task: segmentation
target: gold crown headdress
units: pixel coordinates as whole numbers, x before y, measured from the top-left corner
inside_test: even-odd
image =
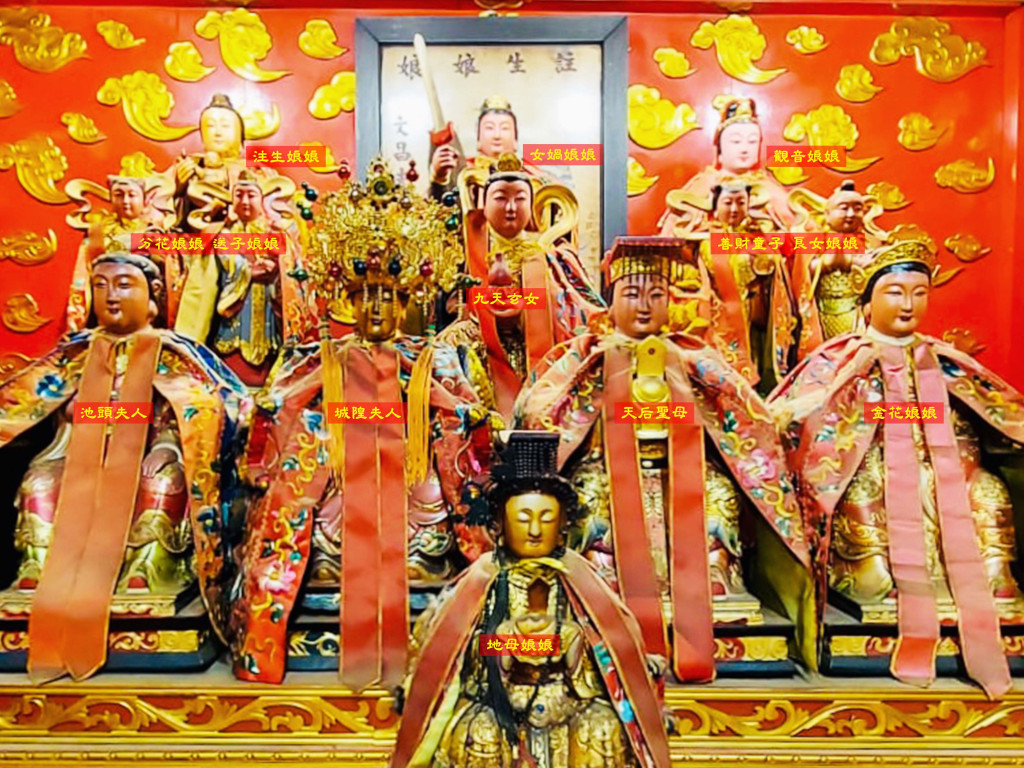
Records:
[[[494,161],[490,165],[489,170],[488,183],[492,180],[518,180],[531,181],[530,175],[525,172],[523,164],[519,157],[514,153],[503,153]]]
[[[658,275],[674,282],[681,276],[685,262],[694,260],[692,246],[688,241],[677,238],[636,236],[632,237],[617,237],[611,250],[606,257],[604,268],[606,279],[605,285],[609,288],[620,278],[635,275]]]
[[[917,240],[904,240],[875,249],[867,255],[869,260],[865,266],[854,265],[851,274],[852,283],[855,290],[862,294],[872,285],[874,280],[883,270],[901,264],[918,264],[923,266],[933,278],[938,267],[935,260],[935,255],[927,243]]]
[[[734,123],[745,122],[759,124],[755,103],[751,98],[726,95],[721,95],[714,98],[712,105],[720,114],[720,121],[715,131],[713,142],[717,143],[722,132],[726,127]]]
[[[364,286],[383,286],[411,296],[420,304],[431,302],[439,290],[451,290],[455,285],[464,254],[459,232],[461,220],[457,210],[421,196],[394,176],[383,159],[378,158],[370,164],[365,185],[354,179],[345,182],[341,189],[325,196],[308,235],[308,269],[314,285],[334,298]]]
[[[506,98],[499,96],[491,96],[486,99],[481,106],[480,111],[481,116],[489,112],[512,112],[512,108],[510,103]]]

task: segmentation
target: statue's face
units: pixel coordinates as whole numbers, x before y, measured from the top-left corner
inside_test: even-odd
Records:
[[[724,191],[719,195],[714,212],[715,219],[728,227],[738,227],[747,215],[749,207],[749,194],[745,190]]]
[[[356,328],[361,338],[373,342],[385,341],[394,337],[403,319],[405,306],[403,297],[390,287],[370,287],[366,293],[361,290],[354,291],[351,296],[357,321]]]
[[[136,184],[116,183],[111,188],[111,204],[116,215],[123,220],[131,220],[139,218],[142,214],[144,206],[144,197],[142,188]]]
[[[875,284],[865,313],[869,325],[884,334],[894,337],[903,337],[912,335],[923,319],[927,309],[930,286],[930,279],[928,275],[918,272],[894,272],[882,276]]]
[[[231,110],[221,107],[212,107],[203,111],[200,124],[201,134],[204,150],[208,152],[213,152],[223,156],[233,156],[239,154],[242,142],[241,126],[238,116]]]
[[[511,114],[490,112],[484,115],[480,120],[478,127],[478,150],[481,155],[492,158],[498,158],[501,154],[510,153],[515,153],[517,140],[515,120]]]
[[[99,326],[109,332],[119,335],[127,335],[148,327],[156,316],[158,311],[156,303],[150,295],[150,288],[143,272],[135,265],[113,262],[105,262],[94,265],[91,281],[93,306]],[[159,281],[154,281],[154,292],[160,289]]]
[[[511,553],[520,558],[534,558],[548,556],[559,546],[564,523],[561,505],[558,499],[552,495],[536,492],[531,492],[512,497],[506,502],[504,520],[504,535],[505,545]]]
[[[647,275],[636,275],[620,278],[614,285],[610,313],[613,324],[618,331],[632,338],[641,339],[653,334],[657,334],[669,323],[669,299],[668,282],[663,276]]]
[[[733,173],[741,173],[749,170],[757,165],[759,157],[761,134],[759,125],[755,123],[739,122],[727,126],[719,136],[719,162],[722,168]]]
[[[844,233],[854,233],[862,231],[865,206],[861,196],[853,192],[847,192],[838,196],[827,205],[826,212],[826,222],[832,231]]]
[[[262,207],[262,195],[259,188],[251,184],[242,184],[234,187],[232,194],[232,204],[235,215],[241,221],[245,223],[251,222],[258,218]]]
[[[525,229],[531,218],[531,205],[532,197],[530,183],[524,180],[496,181],[487,188],[484,205],[484,216],[493,229],[505,238],[513,238]]]

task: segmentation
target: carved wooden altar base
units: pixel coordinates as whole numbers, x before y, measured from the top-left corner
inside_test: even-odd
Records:
[[[21,674],[0,674],[0,763],[40,766],[183,766],[265,765],[285,766],[385,766],[398,723],[389,694],[377,690],[355,695],[342,688],[331,673],[290,673],[281,687],[235,682],[226,664],[219,662],[206,672],[190,675],[102,674],[83,684],[63,682],[33,688]],[[709,686],[669,687],[666,701],[676,715],[680,733],[670,739],[674,765],[902,766],[953,765],[1020,766],[1024,760],[1024,688],[1020,685],[1001,702],[989,702],[974,686],[947,680],[926,691],[885,679],[856,680],[814,678],[809,680],[719,681]]]

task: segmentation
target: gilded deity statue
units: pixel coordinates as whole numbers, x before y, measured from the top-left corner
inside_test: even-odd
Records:
[[[670,191],[666,196],[666,210],[659,222],[661,234],[665,236],[682,236],[683,231],[691,227],[694,219],[699,220],[714,187],[726,181],[738,181],[751,186],[751,211],[774,222],[777,229],[784,230],[794,221],[794,215],[788,204],[786,189],[762,168],[763,138],[754,100],[748,98],[733,96],[718,96],[712,104],[720,113],[720,121],[714,133],[715,162],[692,177],[680,188]]]
[[[863,246],[832,248],[816,254],[795,253],[792,270],[793,284],[800,320],[798,359],[805,357],[824,341],[841,334],[861,330],[860,295],[854,286],[853,265],[864,261],[864,254],[881,246],[889,237],[873,223],[882,212],[882,207],[875,199],[856,190],[855,182],[848,180],[841,183],[826,200],[801,187],[790,192],[790,205],[799,214],[792,231],[833,234],[844,236],[857,235],[864,239]]]
[[[668,768],[670,762],[664,721],[651,667],[658,676],[664,660],[647,658],[633,617],[582,556],[564,546],[568,527],[582,513],[573,487],[556,473],[558,436],[536,432],[512,432],[500,464],[494,468],[485,505],[500,544],[497,550],[477,560],[419,621],[414,632],[415,660],[406,683],[401,725],[390,767],[429,766],[436,768],[509,768],[522,765],[574,768],[605,767]],[[551,650],[533,653],[530,643],[541,649],[545,637]]]
[[[441,340],[458,347],[472,349],[486,364],[486,382],[481,388],[484,402],[508,418],[518,391],[542,358],[556,344],[569,338],[605,305],[596,287],[592,285],[571,242],[575,223],[575,195],[559,185],[536,186],[515,155],[506,154],[484,174],[465,175],[462,186],[466,226],[465,233],[468,273],[483,285],[470,289],[462,319],[447,327],[440,335]],[[527,231],[532,221],[546,220],[552,208],[558,208],[557,219],[538,234]],[[474,209],[471,205],[476,186],[482,188],[483,209]]]
[[[891,673],[903,680],[927,683],[934,678],[940,621],[956,619],[966,672],[992,697],[1001,696],[1011,685],[1000,636],[1000,623],[1021,621],[1024,601],[1011,569],[1017,558],[1014,512],[1006,483],[1019,476],[1019,470],[1003,473],[1019,452],[1009,441],[1024,442],[1024,397],[976,361],[947,343],[915,332],[927,309],[934,263],[927,244],[905,241],[874,250],[867,266],[853,265],[866,330],[835,337],[819,347],[774,392],[769,403],[790,448],[812,541],[822,606],[827,589],[858,608],[865,621],[896,624],[900,638],[892,658]]]
[[[731,365],[761,392],[768,393],[789,369],[794,349],[796,321],[787,267],[781,253],[785,238],[779,234],[774,245],[769,234],[773,228],[772,222],[751,210],[751,184],[740,181],[724,181],[712,188],[708,215],[702,219],[694,217],[686,227],[675,227],[679,237],[697,243],[700,269],[699,314],[707,323],[706,337]],[[729,235],[718,247],[712,247],[715,234]],[[737,238],[747,243],[750,249],[735,249]]]
[[[89,275],[89,264],[96,255],[114,249],[131,250],[131,234],[169,231],[174,225],[172,186],[161,176],[142,177],[110,175],[103,186],[86,179],[74,179],[66,185],[66,193],[81,205],[67,217],[67,224],[85,234],[77,254],[69,297],[67,313],[68,330],[73,332],[87,328],[91,314]],[[172,258],[165,261],[164,282],[168,294],[180,279],[179,265]],[[109,210],[94,210],[88,194],[109,203]],[[169,317],[174,305],[165,307]]]
[[[222,573],[226,562],[220,509],[232,499],[231,473],[213,470],[225,457],[251,404],[241,383],[205,350],[169,332],[152,328],[164,290],[160,269],[146,257],[115,250],[96,257],[89,266],[92,305],[99,327],[69,335],[55,349],[0,384],[0,449],[26,430],[52,417],[56,422],[56,438],[32,460],[17,497],[16,547],[21,557],[17,579],[0,597],[4,615],[30,611],[28,669],[33,681],[44,682],[70,673],[76,680],[90,676],[107,661],[109,613],[153,612],[157,605],[171,603],[198,581],[216,630],[223,634]],[[147,423],[129,419],[151,413]]]
[[[648,650],[657,654],[666,651],[666,627],[671,627],[673,669],[680,680],[710,680],[714,674],[714,624],[725,622],[763,623],[762,600],[796,623],[803,656],[813,658],[814,628],[810,565],[800,514],[780,443],[765,406],[747,381],[701,339],[669,328],[669,291],[691,250],[685,241],[668,238],[618,238],[606,264],[611,309],[583,334],[552,349],[515,405],[516,427],[560,432],[559,465],[587,502],[587,513],[573,531],[573,545],[585,554],[637,615]],[[756,582],[744,580],[744,560],[758,577]],[[757,533],[757,547],[748,547],[747,528]],[[625,407],[644,420],[628,419]],[[680,417],[680,423],[666,423],[672,413]]]
[[[203,253],[189,256],[187,276],[181,298],[181,310],[174,329],[185,336],[204,342],[221,355],[248,385],[262,384],[285,340],[295,343],[306,340],[315,326],[313,306],[304,283],[296,278],[302,265],[300,240],[294,219],[282,217],[271,203],[280,189],[279,181],[242,169],[231,185],[232,202],[226,220],[208,225],[205,232],[241,249],[255,237],[265,246],[271,239],[284,250],[279,256],[272,251],[249,253]]]
[[[250,437],[247,475],[268,491],[250,512],[243,575],[235,595],[235,670],[242,679],[281,681],[288,651],[287,625],[303,590],[325,588],[340,596],[340,672],[343,683],[358,690],[377,680],[395,686],[404,673],[411,587],[440,587],[491,543],[463,521],[463,486],[489,465],[491,416],[479,402],[454,349],[429,338],[401,334],[404,313],[414,304],[419,312],[432,306],[439,290],[453,288],[463,256],[458,229],[449,227],[450,210],[404,186],[380,160],[372,162],[365,185],[353,180],[324,198],[309,235],[308,269],[321,301],[331,304],[344,295],[356,318],[355,330],[345,337],[288,349],[260,397]]]

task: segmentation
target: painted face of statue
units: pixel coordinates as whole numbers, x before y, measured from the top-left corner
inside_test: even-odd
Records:
[[[715,219],[728,227],[738,227],[746,217],[749,209],[749,194],[746,189],[732,191],[726,190],[719,195],[714,212]]]
[[[385,341],[394,337],[402,321],[405,307],[403,297],[391,288],[380,286],[369,288],[365,293],[361,290],[354,291],[351,296],[357,321],[356,328],[361,338],[373,342]]]
[[[505,238],[514,238],[525,229],[530,220],[532,196],[529,182],[524,180],[511,180],[509,181],[496,181],[487,187],[484,205],[484,216],[493,229]]]
[[[882,334],[894,337],[905,337],[914,333],[926,314],[930,289],[930,277],[922,272],[893,272],[884,275],[878,279],[873,288],[870,300],[866,308],[865,313],[869,325]]]
[[[131,264],[112,262],[103,262],[95,265],[91,279],[93,306],[99,326],[111,333],[118,335],[127,335],[149,327],[157,313],[158,309],[145,275],[139,268]],[[153,291],[158,292],[160,288],[160,280],[153,282]]]
[[[760,127],[757,123],[739,122],[727,126],[721,133],[719,139],[719,163],[723,170],[738,174],[748,171],[757,165],[759,158],[761,135]]]
[[[862,231],[865,206],[862,197],[854,193],[846,193],[830,202],[826,210],[826,222],[832,231],[844,233],[854,233]]]
[[[241,184],[234,187],[232,194],[232,205],[235,216],[243,223],[248,223],[255,220],[259,217],[262,206],[262,195],[260,190],[257,186],[250,184]]]
[[[114,183],[110,189],[112,207],[116,215],[123,220],[133,220],[139,218],[142,214],[144,206],[144,197],[142,188],[138,185],[129,183]]]
[[[634,339],[643,339],[650,335],[659,333],[669,323],[669,296],[667,279],[659,275],[634,275],[624,277],[615,282],[610,313],[613,324],[618,331]]]
[[[221,156],[235,157],[240,153],[242,139],[241,126],[237,114],[231,110],[221,107],[210,107],[203,111],[200,123],[202,141],[205,151],[216,153]]]
[[[478,150],[481,155],[492,158],[497,158],[504,153],[515,153],[517,140],[515,119],[511,114],[505,113],[491,112],[484,115],[480,120],[478,126]]]
[[[538,492],[531,492],[514,496],[506,502],[504,520],[504,535],[505,545],[512,554],[520,558],[531,558],[548,556],[560,545],[564,520],[560,502],[555,496]]]

